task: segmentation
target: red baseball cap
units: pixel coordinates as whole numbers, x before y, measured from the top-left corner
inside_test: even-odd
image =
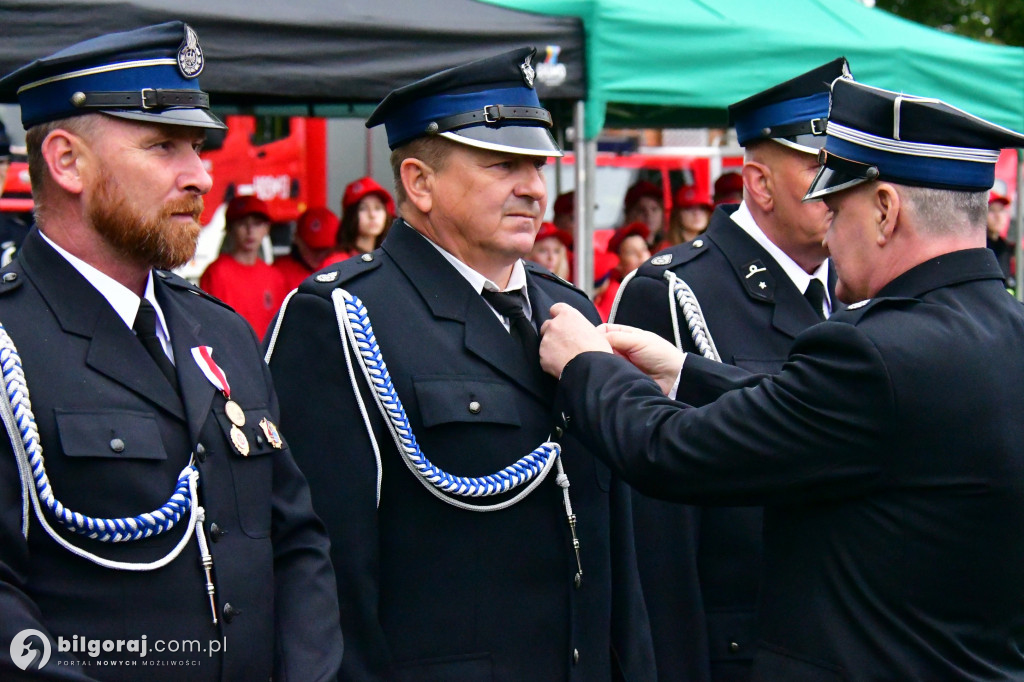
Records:
[[[553,206],[553,211],[554,215],[570,215],[574,213],[575,207],[575,191],[571,191],[562,194],[557,197]]]
[[[377,194],[385,204],[387,212],[391,215],[394,215],[395,211],[394,201],[390,193],[380,185],[371,177],[367,176],[354,181],[347,185],[342,199],[342,209],[344,213],[354,206],[366,196],[370,194]]]
[[[543,239],[554,237],[564,244],[567,249],[571,250],[573,245],[573,236],[566,231],[559,229],[553,223],[547,222],[543,222],[535,238],[535,243]]]
[[[988,201],[989,205],[996,203],[1001,203],[1005,205],[1009,205],[1011,203],[1008,197],[993,190],[989,192],[989,197]]]
[[[269,222],[271,221],[269,207],[264,201],[253,195],[246,196],[236,196],[229,203],[225,213],[225,222],[229,224],[246,216],[255,214],[263,217]]]
[[[737,172],[727,172],[720,176],[714,183],[714,200],[716,205],[720,203],[728,203],[731,195],[739,195],[742,199],[743,185],[743,179],[741,174]]]
[[[674,198],[674,203],[673,208],[681,208],[704,207],[709,209],[713,208],[713,203],[707,193],[699,191],[697,187],[693,185],[683,185],[677,192]]]
[[[334,247],[339,224],[339,219],[333,212],[324,207],[314,207],[309,209],[299,217],[296,234],[308,246],[313,249],[321,249]]]
[[[630,187],[625,196],[624,203],[624,207],[627,212],[643,197],[649,197],[655,200],[660,204],[664,202],[661,188],[654,184],[648,181],[639,181]]]
[[[618,254],[619,249],[625,239],[631,236],[636,235],[640,236],[646,241],[650,234],[650,229],[644,222],[633,222],[617,229],[609,241],[607,249],[608,253],[613,254]]]

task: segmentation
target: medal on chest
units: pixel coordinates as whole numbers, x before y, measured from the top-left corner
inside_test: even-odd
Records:
[[[231,389],[224,371],[212,358],[213,348],[208,346],[199,346],[191,349],[192,354],[203,373],[225,398],[225,414],[232,425],[229,432],[231,443],[238,453],[243,456],[248,456],[251,446],[241,428],[246,422],[246,416],[240,405],[231,398]]]

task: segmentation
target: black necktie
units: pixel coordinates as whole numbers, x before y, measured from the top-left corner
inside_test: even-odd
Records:
[[[530,320],[526,317],[520,292],[500,292],[490,291],[485,289],[482,293],[483,298],[496,310],[510,320],[510,332],[519,342],[528,361],[533,365],[539,365],[539,335]]]
[[[804,294],[804,296],[812,306],[816,314],[821,320],[825,320],[824,308],[825,294],[825,288],[821,281],[816,278],[812,278]]]
[[[177,390],[177,381],[175,367],[164,351],[161,343],[156,334],[156,322],[157,318],[155,309],[149,301],[143,298],[141,302],[133,325],[133,329],[143,346],[159,367],[173,387]]]

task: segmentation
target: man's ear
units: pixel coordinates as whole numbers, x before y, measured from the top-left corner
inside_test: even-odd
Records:
[[[874,197],[874,216],[876,221],[877,243],[882,246],[892,239],[897,227],[898,220],[901,204],[900,196],[896,190],[891,184],[882,182],[876,186]]]
[[[773,181],[771,170],[764,164],[757,161],[749,160],[744,163],[741,173],[743,179],[745,200],[756,205],[765,213],[770,212],[773,206]]]
[[[41,154],[50,177],[54,182],[66,191],[72,194],[80,194],[84,188],[83,175],[89,164],[86,143],[81,137],[64,129],[59,128],[49,133],[44,139],[41,146]]]
[[[420,213],[427,214],[431,210],[433,201],[432,193],[435,186],[434,182],[435,174],[434,169],[418,158],[406,158],[400,166],[400,176],[408,200]]]

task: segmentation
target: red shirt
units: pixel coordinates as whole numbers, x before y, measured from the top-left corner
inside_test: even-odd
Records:
[[[285,285],[286,291],[290,291],[299,286],[299,284],[315,271],[310,269],[302,262],[291,254],[275,259],[272,267],[283,277]]]
[[[251,325],[261,339],[289,290],[285,285],[282,275],[264,261],[258,259],[253,265],[242,264],[229,254],[222,254],[205,270],[200,279],[200,288],[228,304]]]

